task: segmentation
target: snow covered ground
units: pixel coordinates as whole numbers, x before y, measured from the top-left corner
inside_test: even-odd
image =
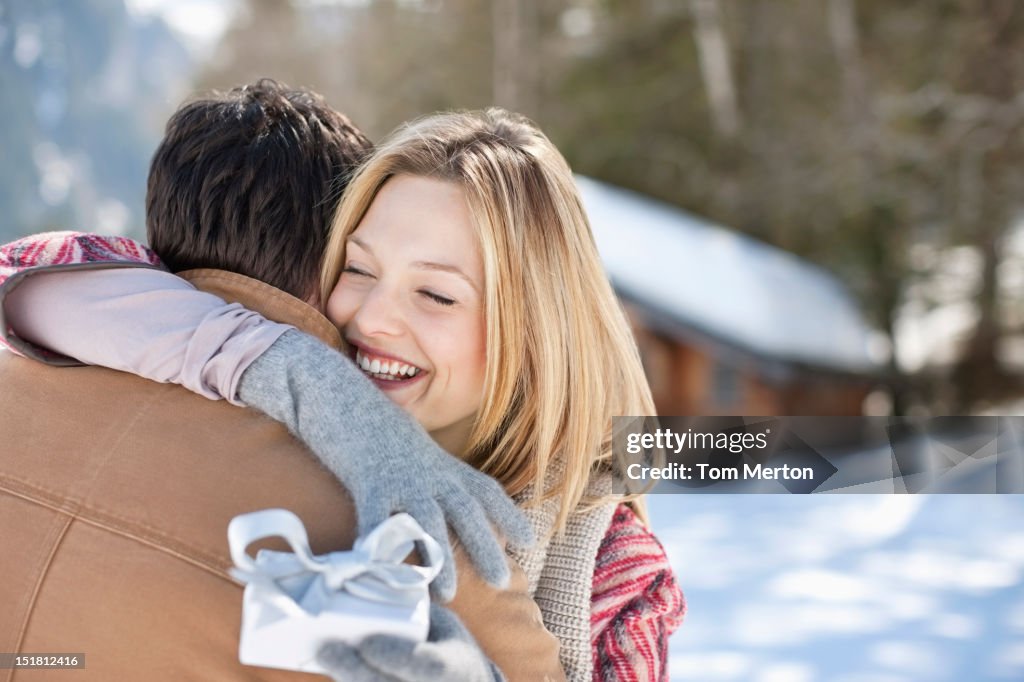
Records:
[[[648,498],[655,528],[678,575],[688,604],[688,618],[670,642],[672,680],[768,682],[896,682],[952,680],[1022,680],[1024,671],[1024,495],[653,495]]]

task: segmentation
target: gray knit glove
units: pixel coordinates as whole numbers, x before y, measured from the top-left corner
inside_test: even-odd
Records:
[[[451,525],[483,579],[498,587],[507,587],[509,574],[505,553],[488,521],[516,548],[531,545],[533,536],[530,524],[496,481],[440,448],[412,418],[381,393],[350,360],[308,335],[289,329],[246,369],[239,382],[238,397],[246,404],[260,410],[287,426],[349,490],[357,511],[359,535],[365,534],[396,512],[407,512],[443,546],[444,560],[442,571],[431,585],[432,594],[447,602],[455,595],[456,575],[446,523]]]
[[[326,668],[333,679],[346,682],[439,682],[502,682],[506,678],[482,651],[454,613],[435,603],[431,603],[430,628],[427,641],[422,643],[390,635],[371,635],[355,646],[340,642],[324,644],[319,653],[318,662]]]

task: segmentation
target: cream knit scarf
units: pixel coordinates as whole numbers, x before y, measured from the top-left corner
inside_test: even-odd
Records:
[[[592,583],[598,549],[610,525],[616,505],[611,503],[573,513],[570,517],[565,532],[544,541],[554,526],[558,508],[558,498],[525,510],[539,541],[529,551],[514,554],[529,579],[530,592],[540,608],[546,628],[560,641],[560,660],[569,682],[590,682],[592,678],[591,611]],[[588,488],[587,495],[603,497],[611,494],[611,474],[594,476]],[[532,498],[532,488],[516,497],[519,504]],[[555,478],[560,472],[549,471],[548,480]]]

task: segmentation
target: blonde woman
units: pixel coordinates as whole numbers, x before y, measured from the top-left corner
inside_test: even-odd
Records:
[[[528,120],[495,108],[484,112],[438,114],[404,126],[385,140],[352,180],[336,214],[323,266],[321,301],[351,348],[350,357],[380,389],[418,421],[445,449],[498,480],[528,513],[539,541],[517,555],[548,628],[560,639],[562,663],[569,679],[666,679],[667,637],[680,623],[685,606],[662,549],[647,528],[640,500],[623,501],[611,494],[610,432],[613,415],[653,414],[653,406],[632,335],[603,269],[568,165],[547,138]],[[78,358],[80,341],[43,339],[47,345]],[[235,366],[221,370],[238,376],[246,368]]]

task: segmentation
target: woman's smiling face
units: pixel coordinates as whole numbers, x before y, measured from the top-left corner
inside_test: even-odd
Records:
[[[351,345],[357,364],[392,400],[409,412],[446,448],[458,454],[462,451],[481,403],[486,365],[483,266],[477,239],[462,189],[454,183],[420,176],[398,175],[385,182],[355,231],[348,237],[343,272],[326,305],[327,314]]]

